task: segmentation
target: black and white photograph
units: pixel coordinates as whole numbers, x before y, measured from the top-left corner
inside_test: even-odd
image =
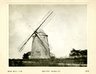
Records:
[[[87,37],[87,5],[85,4],[9,4],[9,53],[8,60],[9,67],[87,67],[88,60],[87,57],[88,59]]]

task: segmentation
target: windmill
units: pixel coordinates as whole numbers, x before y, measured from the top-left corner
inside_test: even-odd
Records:
[[[43,21],[42,23],[41,21],[41,23],[37,28],[28,38],[22,45],[19,50],[21,52],[22,51],[24,47],[30,39],[31,38],[33,38],[31,52],[30,59],[34,59],[32,58],[36,59],[41,58],[50,58],[50,50],[48,42],[48,36],[45,32],[44,34],[44,31],[39,28],[44,24],[44,23],[50,16],[53,12],[53,11],[49,12],[48,11],[48,15]]]

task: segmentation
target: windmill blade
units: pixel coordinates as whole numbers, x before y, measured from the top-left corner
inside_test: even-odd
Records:
[[[33,35],[33,33],[34,35],[37,31],[47,19],[53,12],[52,10],[50,13],[43,21],[37,28],[29,37],[20,48],[19,52],[20,51],[21,52],[26,44],[30,39]],[[49,13],[49,12],[48,11],[48,13]]]
[[[53,12],[52,10],[50,13],[43,21],[39,26],[34,32],[38,32],[37,31],[42,25],[48,18]]]
[[[20,48],[19,51],[21,52],[26,44],[30,39],[33,35],[35,33],[31,34],[28,38]]]

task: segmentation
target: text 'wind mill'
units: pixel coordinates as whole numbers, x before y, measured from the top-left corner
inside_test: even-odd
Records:
[[[48,36],[45,32],[44,34],[44,31],[39,28],[44,24],[44,23],[50,16],[53,12],[54,11],[49,11],[51,12],[48,12],[47,16],[43,21],[42,23],[41,21],[41,23],[37,28],[29,37],[23,44],[20,48],[19,51],[21,52],[26,44],[30,39],[32,36],[33,38],[31,52],[30,59],[39,59],[37,58],[41,59],[39,58],[44,59],[50,58],[50,50],[48,40]]]

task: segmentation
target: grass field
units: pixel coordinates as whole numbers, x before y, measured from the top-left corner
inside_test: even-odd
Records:
[[[52,59],[9,59],[9,66],[12,67],[17,67],[15,66],[19,67],[17,66],[21,67],[19,66],[24,67],[33,66],[37,66],[46,67],[44,66],[55,67],[53,66],[58,67],[87,67],[87,58],[61,58],[63,59],[59,58],[54,58]]]

